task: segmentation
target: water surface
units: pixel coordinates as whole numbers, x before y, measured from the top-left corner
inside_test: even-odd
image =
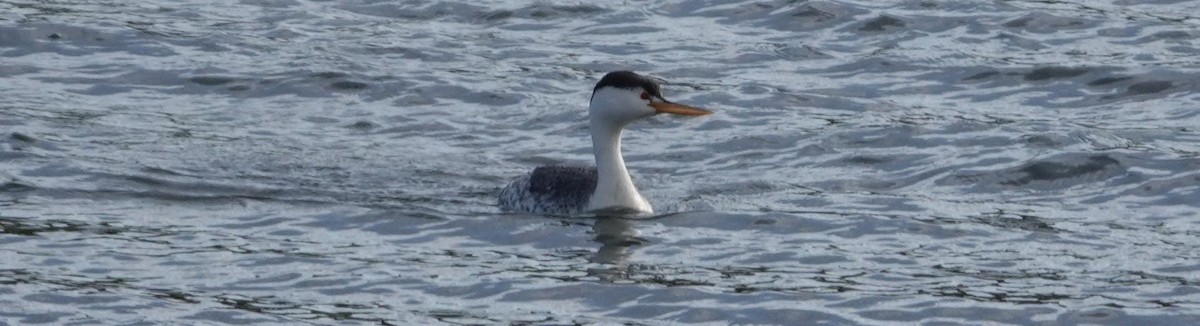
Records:
[[[1200,3],[1193,1],[675,1],[598,4],[503,1],[278,1],[0,1],[0,251],[0,324],[692,324],[1017,324],[1200,325],[1200,131]],[[493,196],[508,180],[543,163],[591,161],[585,109],[592,86],[606,71],[630,69],[665,79],[666,97],[718,111],[702,120],[659,117],[634,124],[624,135],[624,152],[637,184],[662,216],[646,219],[571,219],[499,213]]]

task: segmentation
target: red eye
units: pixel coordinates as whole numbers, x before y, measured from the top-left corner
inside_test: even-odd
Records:
[[[641,94],[641,98],[645,100],[649,100],[651,96],[648,92],[644,92]]]

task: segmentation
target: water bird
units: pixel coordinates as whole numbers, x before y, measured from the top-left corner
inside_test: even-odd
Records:
[[[659,83],[655,80],[630,71],[614,71],[605,75],[594,87],[589,106],[589,126],[596,166],[541,166],[517,178],[500,191],[499,204],[502,211],[557,215],[572,215],[586,213],[650,214],[654,211],[647,200],[640,195],[632,181],[621,153],[620,142],[622,130],[629,123],[663,113],[687,116],[699,116],[711,114],[709,110],[672,102],[663,97]]]

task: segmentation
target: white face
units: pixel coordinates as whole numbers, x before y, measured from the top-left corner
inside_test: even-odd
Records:
[[[639,88],[630,89],[614,87],[604,87],[594,92],[589,109],[589,115],[594,122],[609,122],[617,126],[621,126],[637,120],[655,115],[657,111],[649,104],[653,101],[662,101],[651,96],[647,99],[642,98],[644,91]]]

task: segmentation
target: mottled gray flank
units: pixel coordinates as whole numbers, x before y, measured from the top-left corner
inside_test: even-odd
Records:
[[[0,0],[0,325],[1127,325],[1200,325],[1200,1],[1084,0],[939,1],[935,0],[663,0],[653,1],[283,0]],[[588,127],[588,99],[599,77],[619,69],[664,78],[667,98],[716,111],[695,120],[658,116],[630,124],[622,135],[623,154],[642,194],[660,215],[640,219],[557,217],[502,212],[495,197],[512,178],[552,162],[594,162]]]
[[[498,205],[503,211],[558,215],[571,215],[583,213],[587,206],[590,196],[594,193],[597,182],[597,171],[595,167],[557,166],[543,166],[535,168],[531,173],[519,177],[501,190]]]

